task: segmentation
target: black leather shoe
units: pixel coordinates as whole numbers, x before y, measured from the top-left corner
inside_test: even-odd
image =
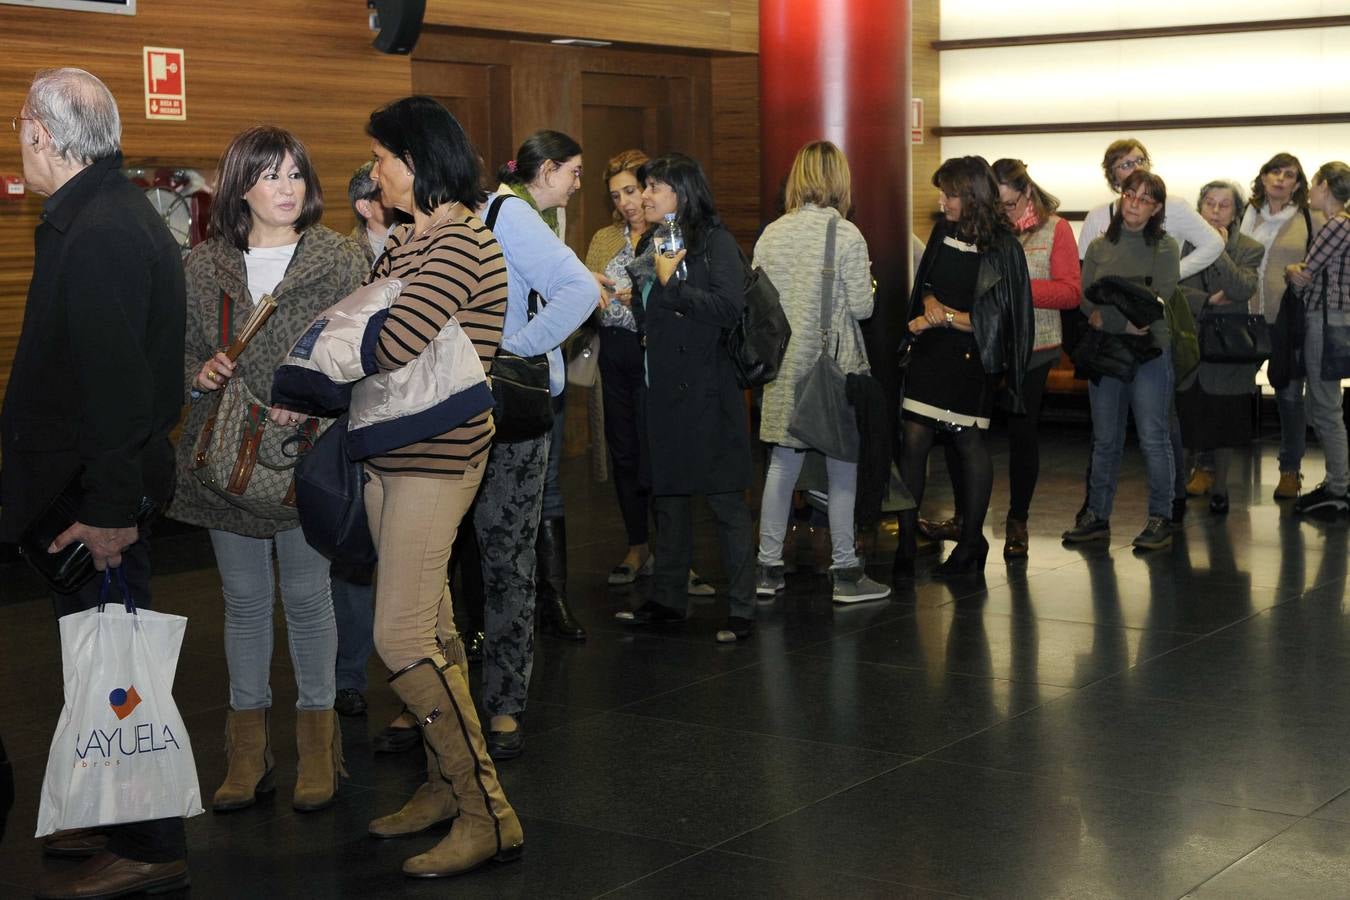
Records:
[[[635,610],[629,611],[622,611],[615,614],[616,620],[632,625],[639,626],[670,624],[685,621],[688,613],[675,610],[650,600],[645,602]]]
[[[334,709],[339,715],[349,717],[363,715],[367,709],[367,703],[362,693],[355,689],[341,689],[336,692],[334,703]]]
[[[486,743],[489,755],[493,760],[501,760],[510,759],[520,756],[523,751],[523,723],[517,720],[517,728],[513,731],[488,731],[486,738]]]
[[[583,641],[587,639],[587,632],[574,618],[565,600],[561,595],[551,592],[546,599],[542,594],[538,597],[538,607],[541,629],[545,632],[568,640]]]
[[[746,618],[729,615],[725,627],[716,632],[715,639],[718,643],[734,643],[748,640],[753,634],[753,620]]]
[[[397,753],[404,752],[422,743],[420,729],[416,725],[408,727],[396,727],[389,724],[372,738],[372,750],[377,753]],[[405,706],[404,712],[408,712]]]
[[[1227,496],[1219,494],[1212,494],[1209,503],[1209,508],[1212,513],[1218,515],[1226,515],[1229,511],[1229,500]]]
[[[117,897],[143,892],[159,893],[188,887],[189,881],[187,865],[185,859],[162,863],[149,863],[128,859],[102,850],[72,871],[45,879],[36,893],[37,897],[46,900],[92,900]]]
[[[97,828],[75,828],[57,831],[43,838],[43,853],[49,856],[67,858],[76,858],[89,857],[104,849],[108,840],[107,831]]]
[[[946,560],[933,569],[934,577],[943,578],[973,575],[983,571],[987,557],[989,546],[988,541],[981,536],[975,544],[967,546],[959,544]]]

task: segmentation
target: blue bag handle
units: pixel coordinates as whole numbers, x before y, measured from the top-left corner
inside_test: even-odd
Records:
[[[102,583],[99,596],[98,609],[101,614],[108,600],[114,571],[116,573],[117,583],[123,598],[122,601],[127,613],[137,614],[137,608],[124,574],[120,567],[109,567],[104,570]]]

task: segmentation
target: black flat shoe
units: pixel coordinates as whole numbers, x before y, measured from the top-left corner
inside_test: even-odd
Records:
[[[1211,513],[1218,515],[1226,515],[1229,511],[1229,501],[1226,495],[1213,494],[1210,499],[1209,506]]]
[[[688,617],[686,612],[674,610],[661,604],[649,600],[633,611],[621,611],[615,614],[615,619],[630,625],[638,626],[672,624],[685,621]]]
[[[989,546],[987,540],[981,537],[978,544],[971,548],[958,545],[944,562],[935,567],[933,573],[934,577],[942,578],[972,575],[983,571],[987,557]]]
[[[367,709],[367,703],[361,691],[354,689],[341,689],[336,692],[334,703],[334,709],[340,716],[349,717],[363,715]]]
[[[419,726],[397,727],[390,725],[383,729],[372,738],[372,750],[376,753],[397,753],[404,752],[421,744],[421,735]]]
[[[493,760],[501,760],[510,759],[520,756],[523,751],[523,723],[517,721],[517,728],[513,731],[488,731],[486,738],[486,743],[489,755]]]
[[[753,634],[753,620],[735,616],[730,616],[727,620],[725,627],[717,631],[714,639],[719,643],[734,643],[748,640]]]

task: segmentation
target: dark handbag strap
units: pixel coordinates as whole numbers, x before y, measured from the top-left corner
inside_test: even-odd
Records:
[[[512,194],[500,194],[495,196],[489,205],[487,216],[484,223],[489,230],[493,230],[501,207],[505,201],[514,199],[523,203],[527,201]],[[527,320],[532,319],[537,315],[538,308],[547,303],[537,291],[530,289],[527,300]]]
[[[824,256],[821,272],[822,277],[820,329],[823,343],[830,333],[833,317],[833,294],[836,271],[835,266],[835,253],[838,221],[837,217],[832,216],[827,226]]]
[[[224,348],[229,347],[232,341],[232,299],[223,288],[220,292],[219,305],[219,326],[220,340],[219,347]]]

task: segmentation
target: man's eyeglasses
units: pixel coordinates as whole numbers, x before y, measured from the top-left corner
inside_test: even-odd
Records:
[[[24,121],[37,121],[32,117],[16,116],[11,118],[12,130],[16,133],[20,132],[21,128],[20,123]]]

